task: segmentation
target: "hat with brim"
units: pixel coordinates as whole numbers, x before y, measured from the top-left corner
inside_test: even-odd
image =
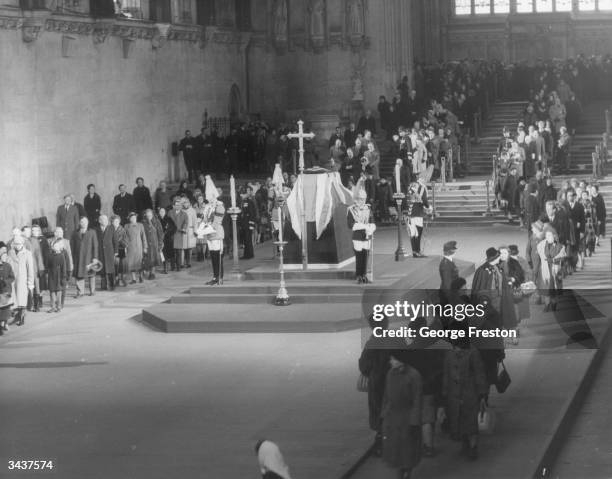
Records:
[[[519,254],[519,250],[517,245],[509,245],[508,247],[509,253],[510,255],[515,256]]]
[[[458,249],[457,246],[457,242],[455,241],[448,241],[450,242],[446,242],[443,246],[443,250],[444,254],[449,254],[453,253]]]
[[[495,260],[499,258],[500,254],[499,250],[493,247],[486,249],[486,254],[487,262],[490,262]]]
[[[91,263],[86,266],[87,271],[90,272],[95,273],[99,272],[103,269],[103,265],[102,264],[98,259],[94,259]]]

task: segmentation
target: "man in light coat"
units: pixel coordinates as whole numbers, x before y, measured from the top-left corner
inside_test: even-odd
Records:
[[[185,248],[186,239],[188,224],[188,217],[182,206],[182,199],[178,196],[174,201],[174,208],[167,213],[176,226],[176,230],[173,237],[174,259],[172,266],[172,271],[179,271],[183,266],[183,252]]]
[[[31,252],[24,247],[25,239],[21,236],[16,236],[13,240],[11,249],[8,258],[15,276],[14,288],[15,294],[13,299],[16,312],[14,319],[10,324],[16,323],[19,327],[25,323],[25,313],[28,302],[28,297],[33,294],[34,288],[34,278],[35,278],[33,257]]]

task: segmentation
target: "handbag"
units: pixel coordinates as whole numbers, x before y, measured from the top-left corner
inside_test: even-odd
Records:
[[[512,291],[513,299],[515,303],[520,303],[523,299],[524,294],[523,290],[519,287],[520,288],[513,288]]]
[[[357,382],[357,391],[362,392],[368,392],[369,384],[369,378],[366,376],[360,373]]]
[[[497,391],[501,394],[505,392],[511,383],[511,379],[508,372],[505,367],[505,366],[502,360],[501,364],[502,370],[498,372],[497,379],[495,384]]]
[[[491,434],[494,432],[496,421],[496,416],[495,411],[489,408],[483,407],[480,411],[478,415],[478,429],[480,433],[487,434]]]

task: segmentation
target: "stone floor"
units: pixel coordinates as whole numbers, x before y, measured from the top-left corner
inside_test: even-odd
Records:
[[[1,459],[55,459],[57,478],[233,478],[258,477],[252,446],[257,438],[268,437],[279,443],[296,478],[337,478],[364,452],[372,437],[367,430],[367,409],[364,395],[355,391],[356,365],[362,342],[360,330],[329,334],[219,334],[213,335],[165,334],[152,330],[138,320],[142,308],[162,301],[208,279],[209,265],[199,268],[113,293],[101,292],[92,298],[70,299],[62,314],[29,314],[25,325],[0,338],[0,425],[0,455]],[[444,242],[454,238],[459,244],[458,258],[480,263],[488,246],[514,242],[524,249],[526,233],[502,224],[486,231],[441,229],[427,234],[426,253],[438,255]],[[377,251],[394,251],[396,238],[393,228],[378,232]],[[9,473],[2,468],[0,477],[37,477],[26,473]],[[255,253],[259,258],[272,256],[268,244]],[[522,436],[509,438],[519,450]],[[527,361],[526,352],[516,353]]]

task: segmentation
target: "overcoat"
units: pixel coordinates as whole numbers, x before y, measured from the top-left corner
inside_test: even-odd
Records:
[[[93,259],[99,259],[99,245],[97,236],[94,230],[88,230],[82,234],[80,230],[73,233],[71,243],[71,247],[73,258],[73,276],[76,278],[83,278],[93,276],[95,275],[87,270],[87,266],[91,263]]]
[[[34,271],[33,258],[31,252],[24,247],[21,251],[17,252],[13,249],[9,250],[8,255],[8,261],[12,268],[15,278],[13,285],[14,287],[13,301],[14,307],[27,307],[29,290],[33,290],[34,286]]]
[[[182,209],[177,212],[174,208],[167,213],[167,215],[173,222],[176,228],[173,237],[173,249],[185,249],[186,240],[185,236],[187,235],[188,219],[187,213]]]
[[[174,251],[173,238],[176,232],[176,226],[171,218],[167,215],[160,219],[160,223],[164,234],[163,245],[163,253],[166,260],[167,260],[173,257]]]
[[[133,224],[129,223],[124,226],[127,236],[127,248],[126,263],[127,271],[133,272],[142,270],[143,256],[147,253],[148,247],[143,225],[140,223]]]
[[[400,368],[393,368],[388,371],[386,378],[382,412],[383,424],[382,428],[383,438],[383,457],[390,466],[397,468],[413,468],[420,462],[421,439],[422,380],[418,371],[407,364]]]
[[[115,267],[115,254],[118,254],[119,244],[119,235],[115,234],[115,229],[112,225],[108,225],[103,232],[100,226],[96,230],[98,238],[98,242],[100,247],[100,258],[97,258],[103,263],[103,270],[104,274],[113,274]]]
[[[451,437],[458,439],[478,433],[478,416],[480,405],[480,398],[489,392],[481,357],[479,353],[474,347],[465,349],[456,348],[446,353],[442,386],[442,394],[446,402],[446,409],[449,422]]]
[[[196,226],[198,221],[196,212],[194,208],[190,206],[189,208],[185,209],[188,221],[187,222],[187,234],[183,238],[184,243],[183,244],[183,249],[191,249],[196,247],[197,242],[197,238],[195,232]]]
[[[148,247],[144,259],[146,268],[149,269],[153,268],[162,264],[160,252],[164,243],[164,233],[160,222],[158,218],[154,216],[150,221],[145,217],[142,222]]]

